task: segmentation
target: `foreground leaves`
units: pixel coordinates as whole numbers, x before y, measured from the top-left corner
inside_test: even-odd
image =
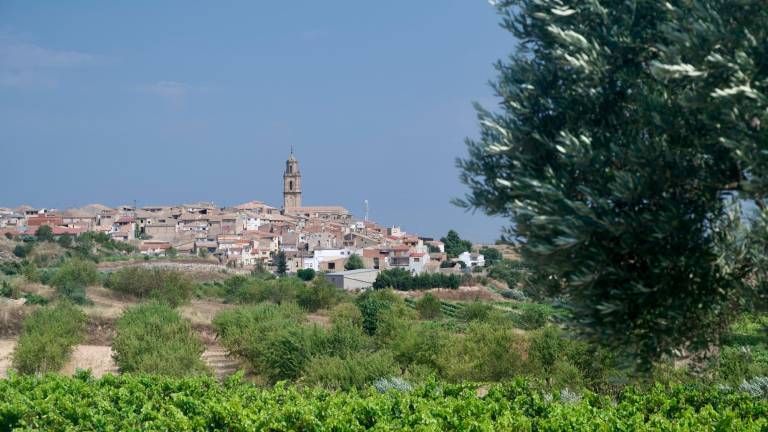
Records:
[[[555,397],[550,401],[531,385],[522,381],[492,386],[483,398],[476,396],[475,386],[427,384],[409,393],[367,391],[338,393],[317,389],[302,389],[280,385],[269,390],[233,382],[222,385],[207,377],[180,379],[139,376],[106,377],[97,381],[83,374],[75,378],[50,375],[40,378],[29,376],[14,376],[0,383],[0,430],[228,430],[233,431],[258,430],[289,431],[421,430],[425,431],[556,430],[581,431],[610,430],[764,430],[768,425],[768,402],[742,393],[725,393],[717,390],[680,387],[666,389],[658,386],[644,393],[628,389],[615,401],[588,393],[577,399]]]

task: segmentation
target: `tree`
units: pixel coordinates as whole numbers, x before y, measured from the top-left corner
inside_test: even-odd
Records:
[[[297,276],[301,279],[305,281],[310,281],[314,279],[316,274],[315,270],[311,268],[307,268],[305,269],[301,269],[297,271]]]
[[[361,257],[358,255],[353,253],[349,257],[345,265],[345,270],[353,270],[362,269],[365,267]]]
[[[61,247],[66,248],[70,248],[72,245],[72,236],[68,234],[63,234],[58,237],[57,242]]]
[[[421,299],[417,300],[415,306],[421,318],[428,320],[439,318],[442,314],[441,306],[442,307],[440,300],[437,297],[430,293],[426,293]]]
[[[280,251],[276,256],[276,262],[277,274],[282,275],[286,274],[287,270],[287,263],[286,256],[284,251]]]
[[[38,241],[47,241],[49,242],[54,240],[53,231],[51,227],[47,225],[42,225],[37,228],[35,235]]]
[[[458,204],[511,218],[513,225],[506,230],[510,237],[520,240],[523,263],[545,277],[552,289],[570,302],[574,319],[571,324],[586,336],[641,361],[643,366],[678,348],[698,349],[718,340],[746,289],[742,281],[750,270],[742,249],[732,244],[739,221],[736,206],[727,197],[736,190],[741,198],[756,197],[760,206],[768,191],[768,158],[763,149],[768,136],[765,86],[767,70],[764,66],[768,12],[757,4],[721,1],[617,2],[606,8],[597,2],[564,3],[544,0],[507,0],[497,2],[503,25],[520,42],[519,51],[497,66],[499,76],[494,88],[502,102],[498,114],[478,108],[482,138],[468,141],[468,157],[458,161],[461,178],[471,191]]]
[[[472,247],[472,243],[470,241],[461,239],[457,232],[453,230],[449,230],[449,231],[445,237],[441,238],[441,240],[444,244],[447,255],[452,258],[458,257],[462,252],[470,251]]]
[[[502,259],[502,254],[498,249],[489,247],[483,247],[478,252],[484,256],[485,266],[490,266],[501,261]]]

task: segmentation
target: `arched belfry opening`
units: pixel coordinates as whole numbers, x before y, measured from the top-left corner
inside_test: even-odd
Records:
[[[283,208],[290,208],[301,207],[301,176],[298,161],[294,156],[292,150],[290,155],[286,162],[286,167],[284,173],[284,197]]]

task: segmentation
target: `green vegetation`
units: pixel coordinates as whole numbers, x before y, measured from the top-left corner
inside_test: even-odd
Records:
[[[767,78],[768,69],[760,67],[766,49],[755,41],[764,36],[768,14],[754,3],[735,8],[731,2],[626,2],[607,7],[591,2],[561,6],[533,0],[498,1],[503,26],[522,44],[512,58],[498,64],[499,77],[494,87],[502,103],[498,114],[479,109],[481,139],[468,141],[468,156],[459,162],[461,178],[471,191],[459,204],[513,220],[508,233],[519,240],[523,263],[543,277],[530,285],[566,297],[573,311],[571,324],[591,340],[622,353],[643,370],[683,346],[697,351],[717,342],[742,305],[754,304],[750,273],[765,273],[765,266],[755,266],[749,248],[754,243],[742,222],[738,202],[728,196],[757,200],[760,209],[768,190],[768,157],[763,150],[767,98],[763,89],[749,86]]]
[[[276,273],[279,275],[285,275],[288,269],[286,257],[285,252],[281,250],[275,257],[276,267]]]
[[[501,253],[498,249],[490,247],[482,247],[479,251],[484,257],[486,267],[490,266],[502,261],[503,258]]]
[[[461,239],[457,232],[453,230],[449,230],[446,236],[439,240],[444,243],[445,251],[449,258],[455,258],[459,256],[462,252],[471,251],[472,245],[471,241]]]
[[[618,396],[616,403],[590,393],[577,396],[567,391],[553,393],[543,392],[533,383],[518,381],[488,387],[485,397],[476,396],[477,384],[437,385],[432,383],[416,387],[409,391],[391,390],[383,394],[371,389],[361,392],[331,392],[323,389],[282,387],[266,390],[242,383],[217,384],[212,378],[203,377],[180,379],[135,376],[111,377],[95,380],[83,375],[72,378],[50,375],[40,379],[29,376],[18,376],[0,382],[0,423],[9,429],[76,430],[270,430],[277,431],[300,430],[437,430],[476,431],[509,430],[567,430],[571,431],[622,430],[646,431],[669,430],[687,431],[720,430],[761,431],[768,426],[768,401],[756,399],[745,392],[720,390],[706,387],[677,386],[670,388],[654,387],[644,392],[628,388]]]
[[[378,289],[391,288],[404,291],[411,290],[419,290],[435,288],[445,288],[458,289],[462,280],[460,276],[454,274],[434,273],[422,273],[415,276],[405,269],[399,268],[380,271],[372,287]]]
[[[428,293],[415,302],[415,307],[421,318],[429,320],[433,319],[440,318],[442,314],[442,305],[439,299],[430,293]]]
[[[315,270],[311,268],[306,268],[308,269],[302,269],[298,270],[297,275],[299,278],[305,281],[310,281],[314,279],[316,275],[316,274]]]
[[[49,283],[57,289],[59,296],[70,300],[78,304],[87,304],[88,300],[85,293],[85,288],[90,285],[94,285],[98,283],[100,279],[96,266],[93,262],[74,258],[64,261],[58,269],[53,275]]]
[[[296,296],[296,301],[301,307],[310,312],[314,312],[320,309],[327,309],[339,303],[345,296],[345,294],[323,278],[317,278],[312,283],[299,286]]]
[[[355,270],[364,268],[364,264],[361,257],[356,254],[351,254],[345,264],[345,270]]]
[[[114,358],[121,372],[158,374],[178,377],[206,373],[207,369],[200,357],[204,350],[204,345],[193,335],[190,323],[181,317],[178,312],[164,304],[145,304],[126,310],[116,324],[116,332],[112,345],[115,352]]]
[[[129,266],[121,269],[111,274],[105,282],[105,287],[114,291],[143,299],[149,299],[175,307],[188,302],[194,290],[194,284],[185,274],[176,270],[156,268],[150,269],[137,266]]]
[[[72,348],[82,340],[84,333],[86,317],[78,308],[68,303],[60,303],[55,307],[44,307],[37,310],[24,319],[22,330],[18,343],[13,355],[13,366],[18,372],[30,374],[38,372],[42,373],[59,371],[69,358]]]

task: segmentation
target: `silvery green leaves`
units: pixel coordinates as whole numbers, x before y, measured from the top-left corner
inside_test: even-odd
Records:
[[[517,52],[496,66],[500,75],[493,86],[502,101],[499,112],[479,111],[481,138],[468,142],[469,156],[457,162],[469,191],[464,204],[512,219],[511,233],[522,240],[521,251],[525,264],[545,275],[574,311],[573,328],[585,336],[610,347],[645,366],[682,348],[693,351],[716,340],[746,288],[743,277],[749,266],[745,229],[733,216],[733,205],[722,197],[725,192],[737,190],[741,198],[768,187],[768,143],[765,137],[766,108],[762,105],[768,56],[755,57],[765,44],[768,21],[765,10],[750,10],[752,17],[726,1],[595,1],[512,0],[498,3],[504,26],[520,41]],[[750,9],[756,2],[738,2]]]

